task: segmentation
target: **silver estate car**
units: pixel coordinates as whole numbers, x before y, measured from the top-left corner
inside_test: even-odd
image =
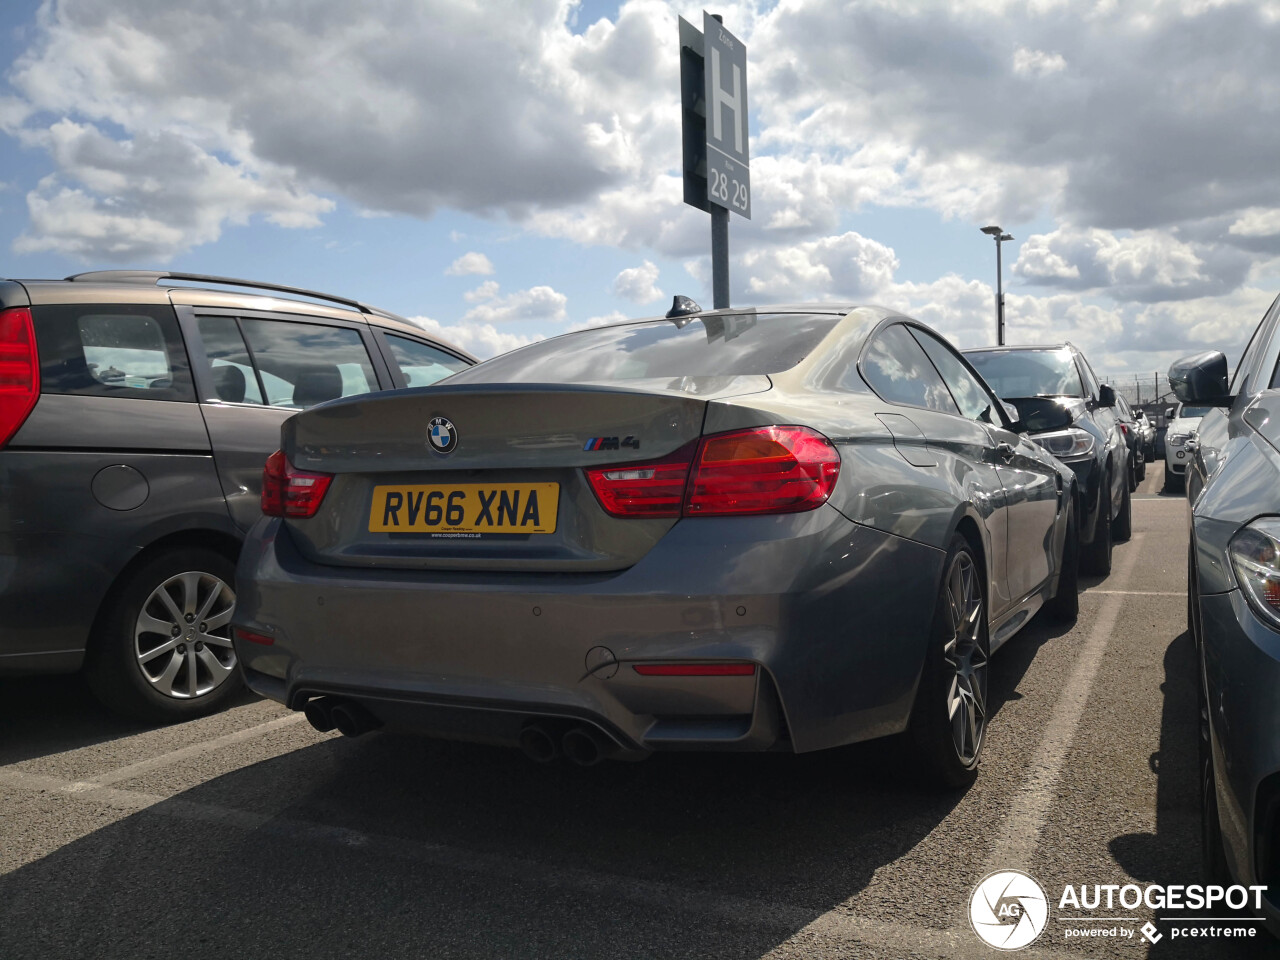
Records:
[[[693,305],[659,318],[570,333],[487,361],[432,387],[330,402],[289,419],[264,475],[263,513],[240,557],[234,642],[250,688],[305,713],[316,727],[354,735],[382,726],[447,738],[518,744],[536,760],[564,756],[578,763],[682,749],[813,751],[908,730],[934,782],[963,785],[975,775],[987,720],[987,659],[1045,604],[1073,619],[1077,601],[1076,475],[1035,444],[957,352],[927,327],[879,308],[812,306],[706,312]]]

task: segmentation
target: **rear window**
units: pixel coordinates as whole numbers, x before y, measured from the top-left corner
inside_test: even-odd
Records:
[[[40,363],[41,388],[44,393],[187,401],[195,399],[186,353],[172,308],[164,305],[68,304],[33,306],[32,312]]]
[[[537,343],[483,363],[455,375],[450,382],[573,382],[695,376],[737,376],[780,373],[804,360],[841,318],[837,315],[778,314],[766,315],[746,313],[720,317],[668,320],[596,328]]]
[[[1086,395],[1071,351],[1066,349],[982,352],[966,352],[966,358],[1001,399],[1043,396],[1059,396],[1082,397]]]

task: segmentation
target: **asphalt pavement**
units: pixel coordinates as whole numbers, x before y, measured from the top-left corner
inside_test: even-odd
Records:
[[[1180,494],[1162,494],[1163,469],[1155,463],[1134,499],[1134,537],[1117,547],[1111,577],[1084,581],[1079,620],[1070,630],[1038,618],[994,657],[991,678],[992,717],[979,781],[965,793],[931,794],[915,784],[898,743],[887,741],[813,755],[670,755],[588,768],[533,764],[517,752],[376,734],[352,740],[313,731],[298,715],[248,696],[220,715],[160,729],[123,721],[97,707],[76,677],[0,681],[0,958],[527,958],[936,958],[997,956],[970,928],[968,905],[976,885],[991,871],[1016,867],[1037,879],[1051,902],[1046,930],[1023,957],[1249,958],[1280,955],[1274,939],[1202,940],[1183,935],[1203,912],[1059,909],[1064,885],[1200,883],[1193,655],[1185,615],[1187,507]],[[1149,920],[1158,938],[1153,944],[1138,931]]]

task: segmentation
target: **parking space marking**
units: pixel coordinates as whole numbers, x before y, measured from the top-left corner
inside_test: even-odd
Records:
[[[1109,593],[1086,640],[1081,646],[1072,672],[1041,736],[1039,745],[987,862],[988,870],[1007,868],[1030,869],[1047,816],[1057,796],[1057,785],[1121,610],[1126,592],[1121,589]],[[1131,549],[1125,550],[1111,577],[1122,586],[1130,580],[1142,549],[1144,534],[1138,532],[1130,541]]]
[[[62,793],[128,814],[156,815],[270,834],[291,841],[327,844],[388,859],[407,859],[435,866],[522,882],[534,881],[547,888],[564,887],[697,915],[711,915],[739,925],[765,929],[787,928],[797,930],[778,945],[821,939],[896,949],[916,957],[926,949],[939,958],[959,957],[963,960],[989,960],[991,953],[970,931],[939,929],[859,917],[836,908],[815,918],[813,909],[784,902],[758,900],[579,868],[550,866],[526,859],[338,827],[307,820],[103,786],[81,791],[78,783],[42,774],[24,772],[0,767],[0,788],[40,793]],[[1088,960],[1086,953],[1042,948],[1035,955],[1064,960]]]
[[[304,713],[298,712],[215,738],[197,743],[97,775],[90,780],[75,782],[67,792],[76,793],[95,790],[108,785],[132,779],[213,751],[248,740],[255,739],[265,734],[297,723],[305,719]]]
[[[1187,591],[1160,591],[1126,590],[1089,589],[1083,592],[1091,594],[1106,595],[1129,596],[1152,596],[1185,597]]]

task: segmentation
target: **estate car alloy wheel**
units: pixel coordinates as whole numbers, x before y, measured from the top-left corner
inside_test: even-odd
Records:
[[[172,721],[197,717],[218,709],[239,690],[242,684],[232,646],[230,621],[235,608],[234,565],[224,554],[207,548],[193,547],[164,551],[141,563],[117,583],[87,652],[85,666],[88,682],[99,699],[115,710],[153,721]]]
[[[975,776],[987,724],[989,635],[983,575],[972,549],[962,535],[955,536],[948,554],[910,729],[929,781],[941,786],[958,787],[970,785]]]

